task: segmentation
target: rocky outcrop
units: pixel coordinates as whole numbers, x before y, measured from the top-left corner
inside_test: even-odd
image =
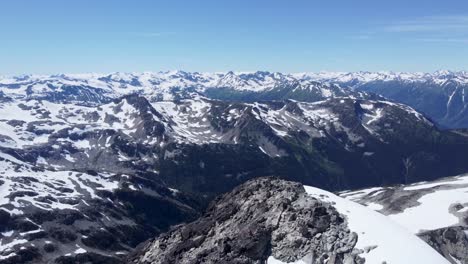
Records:
[[[212,203],[203,217],[189,224],[179,226],[142,246],[129,259],[129,263],[152,263],[156,264],[175,263],[265,263],[269,257],[285,262],[293,262],[306,257],[316,263],[365,263],[362,259],[357,256],[357,252],[354,248],[358,238],[356,233],[350,232],[345,219],[329,204],[324,203],[307,195],[301,184],[270,178],[260,178],[248,182],[236,188],[231,192],[220,197]]]
[[[468,227],[457,226],[455,227],[451,227],[430,231],[419,234],[419,236],[453,264],[464,263],[468,263]]]

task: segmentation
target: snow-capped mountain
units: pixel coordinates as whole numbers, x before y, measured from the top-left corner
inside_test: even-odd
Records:
[[[433,73],[411,72],[387,72],[383,71],[379,72],[318,72],[294,73],[293,76],[299,79],[309,79],[317,81],[340,83],[346,83],[353,86],[360,85],[365,83],[378,82],[378,81],[385,82],[394,81],[413,82],[433,82],[441,84],[450,81],[455,81],[461,84],[468,84],[468,72],[462,71],[457,72],[453,71],[441,70]]]
[[[162,72],[95,74],[64,74],[48,76],[30,75],[0,78],[0,97],[42,99],[57,102],[71,102],[90,105],[99,105],[125,95],[137,93],[143,95],[151,101],[157,101],[192,98],[199,95],[215,99],[246,102],[291,99],[301,101],[313,102],[335,97],[351,97],[363,99],[381,99],[377,95],[383,96],[394,101],[406,104],[425,114],[442,126],[449,128],[468,128],[468,92],[468,72],[439,71],[434,73],[359,72],[330,72],[286,74],[265,72],[237,73],[232,72],[222,73],[206,73],[175,71]]]
[[[436,249],[449,260],[453,263],[468,263],[468,175],[459,175],[461,176],[449,177],[436,181],[416,183],[409,185],[404,185],[392,187],[380,187],[340,193],[342,197],[362,204],[385,215],[408,230],[419,236]]]
[[[438,71],[433,73],[407,73],[385,72],[366,72],[344,73],[311,73],[293,74],[296,78],[336,84],[351,87],[355,90],[376,93],[395,101],[406,104],[426,114],[443,126],[450,128],[464,128],[468,127],[468,72],[464,71],[457,72],[447,71]]]
[[[324,85],[314,82],[298,80],[291,76],[278,73],[261,72],[249,73],[236,73],[232,72],[224,73],[191,73],[180,71],[171,71],[169,72],[124,74],[126,73],[100,74],[78,74],[43,76],[25,76],[0,79],[0,90],[7,96],[14,98],[25,98],[44,99],[59,102],[74,102],[90,104],[99,104],[125,95],[137,93],[143,95],[151,101],[159,101],[186,98],[190,98],[195,94],[214,94],[212,96],[227,97],[212,89],[219,89],[238,96],[255,93],[271,93],[274,89],[287,90],[291,87],[294,91],[307,90],[317,93],[315,101],[339,95],[360,94],[337,86]],[[279,97],[276,99],[289,99]]]

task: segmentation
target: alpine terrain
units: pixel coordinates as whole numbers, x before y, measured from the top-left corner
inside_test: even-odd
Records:
[[[437,72],[433,74],[371,73],[321,73],[287,74],[263,72],[245,73],[196,73],[173,71],[160,73],[66,74],[49,76],[29,75],[0,78],[0,263],[330,263],[467,263],[466,218],[466,176],[446,177],[468,173],[468,140],[464,86],[467,78],[464,72]],[[446,106],[433,111],[428,105],[442,103]],[[396,89],[409,97],[394,96]]]

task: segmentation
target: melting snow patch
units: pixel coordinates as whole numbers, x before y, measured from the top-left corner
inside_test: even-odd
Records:
[[[76,254],[80,254],[88,252],[86,250],[82,248],[77,248],[79,249],[75,250],[74,254],[75,253]]]
[[[15,232],[13,231],[7,231],[9,232],[5,232],[1,233],[3,237],[9,237]]]
[[[433,230],[458,224],[460,220],[458,217],[449,212],[449,205],[456,203],[465,203],[468,199],[468,187],[462,188],[447,190],[439,190],[435,192],[424,195],[418,201],[420,204],[416,206],[405,209],[402,213],[390,215],[389,217],[407,228],[411,231],[415,233],[425,230]]]
[[[0,240],[0,252],[2,252],[6,250],[7,249],[11,249],[13,246],[23,244],[28,242],[28,240],[24,239],[18,239],[6,244],[3,244],[2,240]]]
[[[15,252],[13,252],[5,256],[0,255],[0,260],[3,260],[8,259],[17,255]]]
[[[76,147],[82,149],[90,149],[91,147],[89,140],[78,140],[73,142]]]
[[[372,110],[374,107],[374,105],[372,104],[360,104],[362,108],[368,110]]]

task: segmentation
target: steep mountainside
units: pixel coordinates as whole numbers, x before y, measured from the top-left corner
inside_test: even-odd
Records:
[[[128,260],[132,263],[266,263],[272,264],[285,263],[311,263],[315,264],[336,263],[449,263],[424,242],[401,227],[386,219],[386,217],[364,207],[313,187],[304,187],[300,184],[269,178],[263,178],[247,182],[213,202],[203,217],[192,223],[179,226],[167,233],[160,236],[138,249]]]

